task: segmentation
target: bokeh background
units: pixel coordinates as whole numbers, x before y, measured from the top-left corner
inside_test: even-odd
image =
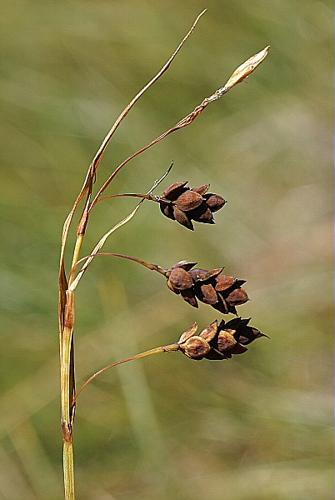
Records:
[[[113,191],[145,191],[174,159],[174,169],[161,188],[176,180],[190,180],[193,185],[208,183],[229,201],[214,226],[198,225],[193,233],[161,216],[157,206],[147,202],[130,224],[114,235],[105,249],[133,254],[166,267],[183,258],[196,260],[205,267],[225,265],[226,271],[245,278],[251,301],[239,310],[272,339],[254,342],[247,353],[228,362],[193,362],[178,354],[158,356],[108,372],[84,393],[77,411],[75,442],[78,499],[87,500],[204,500],[323,500],[332,497],[331,370],[332,295],[331,282],[331,121],[332,59],[331,36],[332,2],[324,1],[257,0],[253,1],[96,1],[4,0],[1,7],[1,152],[1,290],[0,499],[62,499],[57,320],[57,268],[61,225],[98,144],[121,109],[165,61],[202,8],[209,10],[167,74],[144,96],[116,134],[97,178],[100,182],[121,159],[177,121],[220,85],[241,62],[270,43],[271,55],[251,78],[208,109],[192,126],[176,134],[128,166],[114,183]],[[206,306],[194,310],[167,290],[161,277],[130,262],[102,258],[93,265],[79,288],[76,339],[77,377],[80,381],[108,362],[173,340],[195,320],[203,327],[218,315]],[[134,207],[133,199],[100,204],[91,223],[84,253],[88,252],[99,236]]]

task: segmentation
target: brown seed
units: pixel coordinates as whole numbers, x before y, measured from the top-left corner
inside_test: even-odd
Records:
[[[186,271],[182,268],[175,268],[170,271],[168,279],[168,286],[172,288],[174,290],[180,291],[188,289],[192,287],[193,283],[193,281],[191,275]]]
[[[193,359],[202,359],[210,351],[210,347],[208,343],[202,338],[197,336],[193,336],[181,346],[182,351],[183,349],[184,354]]]
[[[200,287],[200,292],[202,292],[198,295],[197,293],[198,298],[203,302],[210,305],[216,304],[218,301],[218,296],[213,286],[209,283],[210,284],[202,284]]]
[[[169,203],[164,203],[162,200],[160,203],[160,208],[162,213],[167,217],[173,220],[175,220],[175,218],[173,214],[173,205]]]
[[[263,337],[268,337],[257,329],[253,327],[246,327],[241,329],[241,334],[240,334],[238,339],[240,344],[247,345],[252,342],[258,338]]]
[[[212,270],[208,271],[209,270],[200,269],[196,268],[198,269],[194,269],[189,273],[191,274],[194,281],[206,281],[217,276],[222,272],[223,268],[216,268]]]
[[[215,278],[222,272],[224,268],[222,267],[218,268],[215,268],[209,271],[210,277],[211,278]]]
[[[229,293],[229,294],[226,298],[227,303],[231,306],[236,306],[241,305],[248,301],[248,296],[244,289],[242,288],[238,288]]]
[[[171,269],[178,268],[182,268],[187,271],[188,271],[198,263],[196,262],[190,262],[185,260],[177,262],[175,265],[173,265]]]
[[[190,219],[197,221],[199,221],[198,219],[200,218],[200,223],[201,222],[205,223],[209,221],[203,220],[201,218],[208,209],[210,211],[207,206],[204,200],[203,202],[200,206],[193,210],[187,213],[189,214]],[[207,212],[205,218],[206,219],[207,217],[210,221],[209,223],[211,223],[212,218],[213,220],[213,216]]]
[[[174,206],[173,210],[173,214],[176,221],[187,228],[191,230],[193,230],[193,225],[191,221],[185,213],[181,210]]]
[[[178,344],[182,344],[183,343],[193,336],[194,336],[198,328],[198,327],[197,323],[194,323],[190,328],[183,332],[181,336],[178,341]]]
[[[202,213],[198,218],[197,221],[201,223],[215,224],[214,218],[212,212],[208,207],[207,210]]]
[[[224,297],[219,297],[219,301],[215,304],[213,306],[214,308],[224,314],[227,314],[229,311],[228,305],[227,304],[223,298]]]
[[[229,320],[226,324],[224,320],[221,321],[220,327],[225,330],[230,329],[234,330],[239,333],[240,330],[245,328],[248,324],[249,323],[251,318],[241,319],[243,318],[235,318],[231,320]]]
[[[234,286],[235,288],[240,287],[247,282],[246,281],[246,280],[239,279],[237,278]]]
[[[192,306],[196,308],[198,308],[198,303],[194,293],[193,289],[188,289],[190,290],[185,290],[181,291],[181,294],[184,300]]]
[[[209,209],[205,203],[202,205],[192,213],[191,218],[197,221],[197,222],[204,223],[213,224],[215,223],[213,215],[210,209],[210,207]]]
[[[225,323],[223,319],[220,324],[220,328],[225,330],[229,329],[233,329],[236,333],[234,335],[237,341],[241,344],[246,345],[261,337],[266,337],[268,336],[258,330],[258,329],[248,325],[250,318],[243,319],[241,318],[236,318]]]
[[[208,190],[209,188],[209,184],[206,184],[199,186],[195,188],[191,188],[192,190],[198,193],[203,196]]]
[[[247,351],[248,349],[244,346],[238,343],[231,349],[230,353],[235,355],[237,354],[241,354]]]
[[[229,358],[232,355],[224,353],[220,353],[217,349],[213,348],[212,347],[210,351],[206,356],[205,355],[206,359],[213,360],[220,360]]]
[[[208,343],[212,340],[213,340],[217,332],[218,328],[218,323],[216,319],[214,322],[213,322],[206,328],[200,333],[200,337],[207,341]]]
[[[227,303],[228,308],[228,312],[233,314],[237,315],[237,311],[235,306],[231,306],[231,305]]]
[[[211,212],[215,212],[219,210],[223,207],[226,202],[222,197],[216,194],[207,194],[205,197],[207,206],[208,206],[211,211]]]
[[[237,344],[237,342],[233,335],[234,330],[224,330],[219,333],[217,342],[218,344],[218,348],[220,352],[224,352],[231,349],[233,347]]]
[[[233,285],[235,284],[236,280],[236,278],[232,276],[222,275],[221,275],[216,278],[216,282],[215,287],[216,291],[221,292],[222,292],[228,289]]]
[[[177,196],[181,195],[185,190],[190,189],[185,187],[188,182],[189,181],[184,181],[186,182],[177,182],[172,184],[163,192],[163,196],[167,199],[173,201],[174,201],[179,197]]]
[[[180,294],[180,291],[174,288],[172,284],[171,284],[169,280],[167,280],[167,286],[170,290],[176,294]]]
[[[209,274],[208,270],[201,269],[199,268],[195,268],[197,269],[192,269],[190,272],[191,275],[195,282],[196,281],[204,281],[208,279],[209,279]]]
[[[185,212],[190,211],[195,209],[203,203],[203,199],[201,195],[199,193],[189,190],[183,193],[179,196],[175,202],[176,206],[181,210]]]

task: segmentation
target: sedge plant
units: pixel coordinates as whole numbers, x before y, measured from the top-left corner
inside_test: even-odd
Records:
[[[196,262],[180,261],[167,269],[139,258],[114,252],[102,252],[107,240],[137,214],[143,202],[149,201],[158,204],[163,215],[190,230],[194,229],[194,223],[214,224],[214,214],[224,207],[225,201],[222,196],[209,191],[208,184],[190,188],[187,182],[175,182],[168,186],[160,196],[153,193],[170,171],[172,167],[145,193],[106,193],[119,173],[136,158],[172,134],[192,124],[210,104],[219,100],[236,85],[249,76],[267,56],[269,47],[262,50],[238,67],[224,85],[219,88],[174,125],[128,156],[109,174],[99,187],[95,188],[96,174],[107,148],[117,129],[138,101],[166,72],[203,15],[202,11],[176,49],[155,76],[140,90],[119,115],[103,140],[87,170],[82,186],[63,225],[60,254],[59,277],[59,331],[61,398],[61,426],[63,445],[63,467],[65,500],[75,500],[73,439],[76,409],[79,396],[86,387],[103,372],[117,365],[156,354],[170,352],[180,352],[192,359],[199,360],[204,358],[214,360],[228,359],[247,350],[247,345],[264,334],[249,324],[249,320],[238,316],[228,321],[222,319],[214,321],[197,334],[198,327],[196,323],[184,331],[175,343],[154,348],[108,365],[95,372],[76,391],[74,349],[75,311],[75,298],[78,285],[95,257],[111,257],[129,260],[161,275],[170,290],[191,306],[198,307],[198,301],[205,303],[223,315],[231,313],[237,315],[237,308],[249,299],[243,286],[244,280],[224,274],[222,267],[206,270],[196,266]],[[139,200],[130,214],[101,236],[94,247],[86,256],[82,257],[82,250],[91,217],[97,204],[117,197],[133,197]],[[70,263],[66,264],[65,258],[70,230],[73,224],[75,215],[79,215],[74,246]]]

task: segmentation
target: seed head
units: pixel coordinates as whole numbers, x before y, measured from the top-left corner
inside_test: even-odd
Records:
[[[197,264],[193,262],[181,261],[168,270],[166,275],[168,279],[167,284],[168,288],[176,294],[180,294],[185,301],[194,307],[198,307],[198,300],[213,307],[217,310],[224,314],[231,313],[236,314],[236,307],[243,304],[248,301],[248,296],[245,290],[241,286],[246,282],[235,277],[221,274],[224,268],[216,268],[211,270],[207,270],[199,268],[192,268]]]
[[[213,322],[198,335],[196,333],[198,328],[196,323],[182,334],[178,342],[179,348],[185,355],[192,359],[199,360],[204,358],[214,360],[230,359],[233,355],[241,354],[249,350],[244,346],[265,335],[256,328],[248,326],[250,319],[236,318],[225,323],[224,319],[219,325],[217,319]]]
[[[159,200],[161,212],[167,217],[176,221],[188,229],[193,230],[192,220],[204,223],[213,224],[214,220],[213,213],[221,209],[225,205],[225,200],[219,195],[212,193],[207,193],[209,186],[208,184],[202,185],[195,188],[188,188],[187,182],[177,182],[170,185],[163,193]]]

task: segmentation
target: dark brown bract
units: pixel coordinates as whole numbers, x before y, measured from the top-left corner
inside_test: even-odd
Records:
[[[217,268],[210,270],[195,268],[196,263],[192,262],[182,261],[176,264],[166,272],[167,279],[167,286],[173,292],[182,296],[184,300],[194,307],[198,307],[198,300],[213,307],[217,310],[224,314],[231,313],[236,314],[236,307],[243,304],[248,301],[248,296],[246,292],[241,286],[246,282],[231,276],[221,274],[224,268]]]
[[[210,185],[207,184],[194,188],[187,187],[188,181],[172,183],[163,193],[159,200],[161,210],[164,215],[169,218],[176,221],[187,228],[193,230],[192,220],[204,223],[213,224],[214,220],[213,213],[221,209],[225,205],[225,200],[219,195],[212,193],[207,193]]]
[[[226,322],[223,319],[219,325],[217,319],[213,322],[198,335],[196,334],[198,327],[196,323],[182,334],[178,342],[179,348],[183,353],[191,359],[200,360],[204,358],[212,360],[217,360],[228,359],[237,354],[242,354],[248,350],[246,346],[258,338],[266,336],[256,328],[248,326],[250,319],[236,318]]]

